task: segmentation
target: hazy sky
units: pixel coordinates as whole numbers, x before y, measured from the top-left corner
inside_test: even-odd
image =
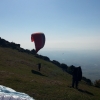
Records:
[[[0,37],[5,39],[11,42],[13,41],[13,42],[21,44],[21,48],[22,47],[26,49],[32,49],[34,48],[34,44],[31,40],[31,34],[35,32],[42,32],[45,34],[46,38],[46,42],[44,47],[42,50],[52,49],[65,50],[67,49],[72,50],[70,49],[79,50],[100,50],[100,0],[0,0]]]

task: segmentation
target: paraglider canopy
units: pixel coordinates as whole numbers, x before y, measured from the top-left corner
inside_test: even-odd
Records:
[[[36,53],[42,48],[44,47],[45,41],[45,37],[44,33],[40,32],[36,32],[38,33],[32,33],[31,36],[31,41],[33,42],[34,40],[35,46]]]
[[[34,99],[27,94],[20,92],[18,92],[14,90],[11,88],[1,85],[0,86],[0,100],[36,100]]]

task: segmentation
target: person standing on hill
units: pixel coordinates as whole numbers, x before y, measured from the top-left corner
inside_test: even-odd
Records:
[[[80,82],[82,78],[82,70],[80,66],[78,67],[74,67],[73,73],[72,76],[73,76],[72,79],[72,85],[73,89],[75,85],[76,89],[78,89],[79,80]]]
[[[39,63],[38,65],[38,69],[40,72],[41,67],[41,63]]]

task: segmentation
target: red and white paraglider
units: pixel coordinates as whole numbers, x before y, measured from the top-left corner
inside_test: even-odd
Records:
[[[45,43],[45,37],[44,33],[40,32],[35,33],[31,34],[31,41],[35,43],[35,47],[36,53],[42,48],[44,47]]]

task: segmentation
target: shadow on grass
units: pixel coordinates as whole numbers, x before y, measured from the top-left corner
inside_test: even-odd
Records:
[[[42,76],[48,77],[45,75],[44,75],[37,71],[33,70],[30,71],[34,74],[36,74]]]
[[[90,95],[94,96],[94,94],[85,90],[79,89],[78,90],[78,91],[89,94]]]
[[[85,90],[79,89],[77,89],[78,91],[84,93],[94,96],[94,94]],[[72,86],[68,86],[69,88],[73,88]],[[75,89],[76,88],[74,88],[74,89]]]

